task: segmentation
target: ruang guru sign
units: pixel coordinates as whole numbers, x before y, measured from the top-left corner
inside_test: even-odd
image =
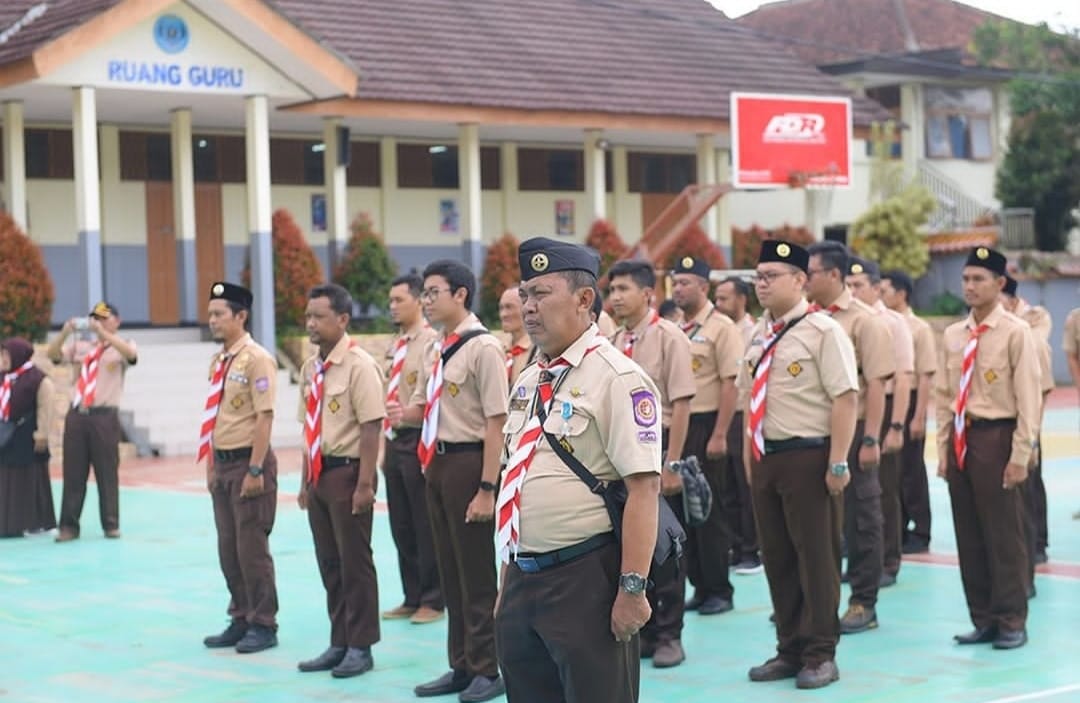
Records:
[[[850,187],[852,166],[852,114],[850,98],[737,92],[731,94],[732,176],[736,188],[787,188],[795,182],[811,187]]]

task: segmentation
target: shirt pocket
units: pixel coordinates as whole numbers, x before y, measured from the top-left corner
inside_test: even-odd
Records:
[[[469,375],[467,367],[463,364],[456,364],[452,366],[444,367],[443,376],[443,400],[450,398],[455,398],[460,395],[466,384]]]
[[[709,342],[691,342],[692,365],[692,369],[695,374],[697,373],[708,364],[713,352],[714,347]]]
[[[335,378],[333,381],[329,380],[324,380],[324,391],[323,396],[324,408],[329,407],[331,412],[340,411],[340,409],[348,404],[349,387],[348,380],[343,378]]]
[[[544,424],[544,431],[559,437],[577,437],[583,434],[588,427],[590,421],[588,417],[575,411],[565,421],[561,413],[562,406],[560,401],[556,400]]]
[[[768,382],[771,389],[785,387],[792,388],[804,386],[809,378],[818,378],[817,362],[809,352],[800,345],[792,345],[788,348],[778,349],[773,357]]]

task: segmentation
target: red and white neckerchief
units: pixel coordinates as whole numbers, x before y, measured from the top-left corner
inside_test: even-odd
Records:
[[[331,360],[316,359],[307,400],[304,431],[305,447],[309,461],[309,480],[312,485],[316,485],[320,476],[322,468],[321,435],[322,413],[322,402],[325,372],[332,366]]]
[[[398,339],[395,345],[392,359],[389,382],[386,397],[386,403],[399,400],[399,390],[402,371],[407,354],[409,339],[403,334]],[[384,435],[389,439],[393,439],[395,435],[389,418],[384,418],[382,428]]]
[[[201,423],[200,438],[196,462],[199,463],[210,454],[212,437],[223,394],[225,376],[232,359],[235,355],[224,352],[218,356],[210,383]]]
[[[840,310],[840,306],[835,303],[828,306],[824,307],[817,303],[813,303],[809,305],[807,312],[808,314],[818,312],[825,312],[831,316]]]
[[[33,360],[29,360],[14,371],[6,373],[0,386],[0,420],[9,421],[11,410],[10,403],[14,381],[33,367]]]
[[[628,329],[624,340],[623,351],[624,355],[632,358],[633,354],[633,348],[637,337],[634,331]],[[660,318],[658,312],[655,310],[651,310],[651,317],[647,326],[650,327],[658,323]]]
[[[777,341],[776,335],[783,329],[786,323],[779,321],[766,328],[765,348],[756,368],[753,380],[749,404],[750,413],[748,423],[747,433],[752,443],[752,453],[755,460],[760,461],[765,453],[763,428],[766,406],[767,387],[769,372]]]
[[[456,332],[443,340],[426,387],[426,401],[420,440],[418,444],[417,451],[422,470],[426,470],[435,454],[437,440],[440,399],[443,388],[443,355],[446,351],[460,340],[460,335]]]
[[[84,357],[76,387],[76,392],[71,406],[77,408],[81,406],[89,408],[94,402],[96,391],[96,386],[100,361],[107,345],[103,343],[99,343],[94,350]]]
[[[960,385],[955,409],[954,420],[953,445],[959,471],[964,470],[967,449],[965,415],[979,338],[989,327],[984,323],[972,330],[963,351]]]
[[[508,380],[512,381],[514,360],[519,356],[529,351],[530,348],[515,344],[511,349],[507,350],[506,359],[506,367]]]
[[[520,534],[520,506],[522,489],[526,473],[544,434],[538,411],[534,413],[519,439],[515,450],[508,459],[496,505],[497,526],[496,533],[497,554],[504,563],[508,563],[512,551],[516,556]],[[561,357],[550,363],[539,362],[541,372],[534,402],[542,405],[546,415],[550,413],[553,400],[553,382],[571,367],[570,363]],[[593,346],[585,351],[583,358],[599,347]]]

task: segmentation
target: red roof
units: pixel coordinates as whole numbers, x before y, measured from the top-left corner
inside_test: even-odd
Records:
[[[36,0],[7,0],[0,3],[0,39],[9,32],[7,39],[0,44],[0,65],[27,57],[38,47],[76,27],[90,18],[118,4],[122,0],[51,0],[47,3]],[[22,20],[20,28],[13,27]],[[40,11],[40,6],[44,6],[44,11]]]

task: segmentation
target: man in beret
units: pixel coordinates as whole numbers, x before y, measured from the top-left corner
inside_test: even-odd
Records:
[[[510,703],[547,703],[560,700],[594,703],[622,703],[639,700],[639,631],[651,614],[644,590],[656,540],[660,466],[660,425],[657,387],[640,367],[604,339],[591,321],[599,258],[583,247],[539,237],[523,242],[518,250],[525,326],[538,350],[538,363],[526,368],[512,389],[505,431],[504,471],[497,506],[497,546],[502,563],[502,588],[496,610],[497,649]],[[603,482],[624,481],[629,495],[620,525],[621,547],[602,497],[595,495],[555,450],[555,444]]]
[[[983,246],[971,251],[962,272],[964,300],[970,308],[969,316],[945,329],[935,382],[938,441],[938,474],[948,482],[963,586],[974,631],[955,637],[960,645],[991,643],[998,649],[1012,649],[1026,645],[1027,589],[1030,581],[1022,496],[1019,487],[1027,478],[1029,463],[1036,439],[1040,408],[1040,372],[1037,352],[1028,324],[1006,312],[999,301],[1006,274],[1005,256]]]
[[[138,362],[135,342],[118,335],[121,322],[117,308],[104,300],[94,306],[87,318],[68,320],[48,346],[48,356],[55,365],[67,365],[72,369],[74,381],[71,406],[65,421],[63,440],[63,490],[57,542],[68,542],[80,536],[80,518],[84,503],[90,466],[93,465],[98,494],[100,521],[106,538],[119,538],[119,445],[122,435],[118,412],[126,371]],[[73,332],[79,332],[70,343],[64,343]]]
[[[211,360],[208,377],[210,384],[201,426],[197,462],[206,461],[207,485],[212,498],[220,565],[231,597],[227,610],[231,622],[222,633],[204,638],[204,645],[210,648],[234,647],[238,653],[253,653],[277,646],[276,617],[278,606],[274,566],[267,541],[274,525],[277,502],[277,461],[270,444],[276,389],[277,362],[271,353],[254,341],[249,333],[253,296],[248,289],[222,281],[211,285],[208,306],[208,323],[212,338],[224,346]]]

